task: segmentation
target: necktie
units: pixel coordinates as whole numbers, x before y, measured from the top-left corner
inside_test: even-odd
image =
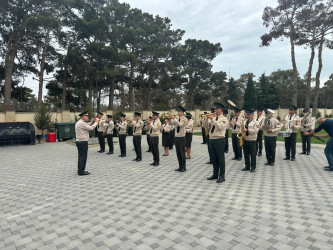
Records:
[[[152,133],[153,129],[152,130],[151,128],[150,133]],[[154,126],[154,122],[155,122],[154,120],[153,124]]]
[[[259,117],[258,116],[256,121],[258,121]]]
[[[238,118],[236,116],[235,120],[237,123]],[[236,129],[236,123],[234,126],[234,129]]]
[[[178,125],[177,127],[177,133],[181,132],[180,131],[180,127]],[[179,117],[179,121],[180,123],[180,119]]]
[[[247,137],[249,135],[248,126],[251,121],[249,120],[247,120],[245,127],[247,129],[246,134]]]
[[[211,130],[211,133],[213,133],[215,129],[215,126],[213,126]],[[216,120],[217,122],[218,118],[217,116],[215,120]]]
[[[134,129],[134,134],[136,130],[136,126]],[[138,122],[137,120],[136,125]]]

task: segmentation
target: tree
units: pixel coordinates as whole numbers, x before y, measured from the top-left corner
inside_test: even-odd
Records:
[[[253,77],[249,77],[247,83],[244,96],[244,100],[243,109],[256,109],[257,107],[257,99],[256,92],[252,78]]]
[[[35,114],[34,119],[36,127],[40,130],[41,130],[41,134],[43,135],[43,131],[47,130],[51,125],[52,121],[52,116],[50,112],[48,110],[48,106],[45,104],[41,104],[43,105],[40,105],[38,110]]]
[[[226,104],[227,100],[230,100],[240,107],[239,104],[240,98],[240,91],[241,91],[239,86],[235,80],[235,79],[231,77],[227,83],[227,89],[225,98],[225,102]]]
[[[260,44],[263,46],[269,46],[273,39],[279,39],[288,38],[290,43],[291,49],[291,58],[293,70],[293,91],[292,104],[297,106],[297,100],[298,94],[297,81],[298,73],[296,61],[295,50],[295,44],[297,39],[299,35],[297,29],[299,20],[297,18],[298,14],[309,0],[278,0],[278,5],[276,8],[268,7],[265,8],[262,18],[264,22],[263,23],[265,27],[271,27],[271,30],[267,33],[261,36],[262,43]]]

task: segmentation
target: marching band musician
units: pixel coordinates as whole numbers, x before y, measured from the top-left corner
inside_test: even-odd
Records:
[[[145,127],[146,131],[147,138],[146,136],[148,146],[148,150],[145,152],[151,152],[150,136],[150,129],[148,123],[147,123]],[[152,116],[149,116],[149,120],[152,120]]]
[[[169,118],[165,118],[164,121],[164,123],[161,128],[162,136],[162,145],[164,148],[164,154],[161,156],[168,156],[169,154],[169,149],[171,137],[170,135],[171,127],[169,123]]]
[[[175,142],[175,126],[170,124],[170,120],[169,119],[170,131],[170,139],[169,150],[173,150],[173,149]]]
[[[107,115],[108,121],[108,123],[104,124],[106,128],[106,133],[107,141],[109,148],[109,152],[107,153],[108,155],[113,154],[114,149],[113,142],[113,133],[114,127],[113,116],[111,115]]]
[[[264,164],[267,165],[274,166],[275,161],[276,145],[277,137],[277,133],[281,130],[281,126],[279,121],[275,118],[272,116],[275,112],[271,109],[267,109],[266,112],[266,117],[262,123],[261,127],[265,132],[264,143],[266,155],[267,162]]]
[[[284,121],[281,127],[286,129],[286,131],[290,132],[290,137],[285,137],[285,143],[286,157],[282,160],[288,160],[295,161],[296,148],[297,132],[300,127],[301,122],[299,117],[296,113],[297,107],[296,107],[292,105],[289,108],[289,114],[285,116]],[[290,155],[290,151],[291,153],[291,158]]]
[[[179,167],[174,171],[184,172],[186,171],[185,144],[186,127],[187,121],[185,117],[184,118],[184,114],[186,111],[183,107],[179,106],[177,108],[179,118],[177,119],[173,116],[174,115],[170,116],[171,120],[170,124],[175,126],[175,142],[177,157],[179,165]]]
[[[227,127],[225,135],[225,145],[224,152],[227,153],[228,153],[229,145],[229,127]],[[225,109],[223,110],[223,114],[227,119],[229,111]],[[229,120],[228,123],[230,122]]]
[[[97,118],[99,118],[100,119],[98,125],[97,124],[98,139],[100,147],[100,150],[96,152],[100,153],[104,153],[105,151],[105,137],[104,139],[105,133],[105,129],[104,125],[106,121],[103,119],[102,118],[104,114],[101,112],[97,112]]]
[[[205,121],[206,117],[205,117],[207,114],[206,110],[203,114],[203,116],[202,116],[200,121],[201,125],[201,129],[203,142],[200,144],[206,144],[207,142],[207,138],[205,132]]]
[[[207,145],[208,152],[209,156],[209,161],[205,164],[213,164],[213,163],[210,150],[209,139],[209,134],[210,126],[209,119],[206,117],[204,121],[205,127],[205,133]],[[212,114],[215,118],[215,109],[213,108],[211,108],[211,113],[209,114]]]
[[[234,158],[231,160],[236,160],[241,161],[242,157],[242,148],[239,143],[239,138],[238,140],[237,134],[241,132],[241,126],[244,118],[241,115],[241,110],[237,108],[234,109],[235,116],[230,123],[230,127],[232,128],[232,143],[234,154]]]
[[[191,146],[193,134],[193,129],[194,121],[192,119],[192,115],[190,113],[186,113],[187,122],[186,127],[185,145],[186,149],[186,159],[190,159],[191,157]]]
[[[134,127],[133,134],[133,143],[136,155],[136,158],[132,161],[136,161],[137,162],[142,161],[141,138],[142,140],[142,130],[144,123],[141,119],[141,113],[137,112],[134,113],[135,119],[135,120],[130,119],[129,127]]]
[[[213,163],[213,175],[206,180],[212,180],[217,179],[216,183],[221,183],[225,181],[225,158],[224,151],[225,137],[225,133],[226,129],[229,125],[226,117],[223,116],[223,110],[224,106],[219,102],[214,103],[216,116],[215,119],[212,113],[208,118],[210,126],[209,134],[209,138],[210,150]]]
[[[153,111],[152,114],[153,112],[152,120],[150,120],[146,123],[149,125],[150,133],[150,139],[151,151],[153,155],[153,158],[154,162],[149,165],[156,166],[160,165],[159,164],[160,159],[159,158],[159,136],[161,128],[161,123],[159,117],[159,113]]]
[[[126,143],[127,125],[128,125],[126,119],[125,120],[126,115],[125,114],[121,114],[120,116],[121,122],[116,124],[117,128],[119,132],[118,137],[119,135],[119,142],[121,154],[120,153],[119,157],[126,157]]]
[[[303,154],[310,155],[311,147],[311,136],[303,134],[306,132],[310,132],[312,127],[314,123],[311,116],[309,115],[306,116],[306,114],[310,111],[308,110],[310,109],[306,108],[304,109],[303,110],[303,116],[301,119],[301,124],[300,128],[302,141],[302,152],[299,154]]]
[[[261,126],[264,119],[263,114],[262,116],[263,110],[261,109],[257,109],[257,116],[256,121],[258,122],[260,127],[259,130],[256,142],[256,152],[258,156],[261,156],[262,154],[263,143],[262,139],[263,135],[263,131]]]
[[[256,166],[256,145],[257,135],[260,127],[259,122],[256,121],[253,117],[254,110],[250,109],[246,109],[248,110],[245,110],[246,116],[247,117],[243,131],[242,131],[244,135],[244,143],[243,147],[245,163],[245,168],[242,169],[242,171],[246,171],[255,172]]]

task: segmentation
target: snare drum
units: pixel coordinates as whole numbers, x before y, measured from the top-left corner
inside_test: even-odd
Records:
[[[279,132],[278,132],[277,136],[285,138],[286,137],[290,137],[290,134],[292,134],[288,131],[281,131]]]

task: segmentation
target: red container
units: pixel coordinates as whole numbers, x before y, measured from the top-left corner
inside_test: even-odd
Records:
[[[50,139],[49,136],[50,133],[48,131],[46,134],[46,140],[48,143]]]
[[[56,133],[49,133],[49,142],[52,143],[56,142]]]

